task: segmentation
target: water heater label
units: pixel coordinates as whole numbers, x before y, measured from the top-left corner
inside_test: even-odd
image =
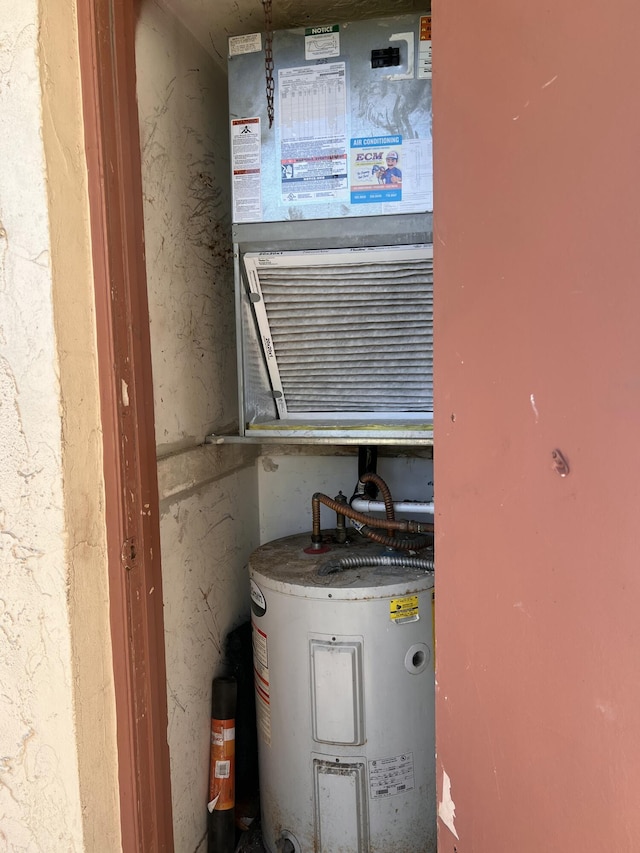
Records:
[[[270,680],[268,665],[268,656],[267,635],[252,622],[252,631],[254,666],[254,678],[256,702],[256,710],[258,731],[268,746],[271,744],[271,733]]]
[[[369,761],[369,781],[370,797],[374,799],[396,795],[413,789],[415,785],[413,753],[409,752],[393,757]]]
[[[253,644],[254,664],[258,667],[266,669],[268,666],[268,656],[267,635],[262,631],[253,623],[252,628],[253,626]]]
[[[419,620],[419,607],[417,595],[412,595],[390,600],[390,620],[397,623],[412,622]]]
[[[266,612],[266,600],[263,593],[252,578],[250,581],[250,592],[251,608],[254,614],[258,617],[263,616]]]

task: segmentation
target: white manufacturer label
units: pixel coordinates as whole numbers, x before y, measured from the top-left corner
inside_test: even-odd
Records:
[[[278,106],[280,122],[281,199],[284,204],[348,199],[347,126],[347,113],[346,62],[332,62],[318,65],[278,69]]]
[[[370,797],[374,799],[396,795],[413,789],[415,785],[413,755],[410,751],[394,757],[369,761],[369,777]]]
[[[230,37],[228,45],[229,51],[229,56],[232,56],[262,51],[262,40],[260,32],[251,34]]]

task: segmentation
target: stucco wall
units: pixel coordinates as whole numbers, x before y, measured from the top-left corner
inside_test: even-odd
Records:
[[[115,731],[101,500],[101,448],[98,416],[91,278],[74,8],[61,0],[1,0],[0,7],[0,382],[0,725],[0,848],[9,851],[76,851],[120,848],[115,747]],[[88,679],[87,655],[93,658]]]

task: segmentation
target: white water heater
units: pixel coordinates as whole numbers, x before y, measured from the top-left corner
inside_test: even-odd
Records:
[[[251,593],[263,835],[268,853],[436,853],[433,614],[433,572],[406,566],[374,565],[375,559],[388,560],[389,551],[365,539],[308,555],[309,536],[297,534],[262,546],[250,558]],[[340,562],[345,556],[363,564],[354,568],[342,568]]]

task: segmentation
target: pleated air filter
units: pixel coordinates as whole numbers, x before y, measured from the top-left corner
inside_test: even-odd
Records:
[[[433,245],[415,245],[356,249],[244,254],[245,270],[279,418],[283,419],[356,419],[361,420],[432,419],[433,406]]]

